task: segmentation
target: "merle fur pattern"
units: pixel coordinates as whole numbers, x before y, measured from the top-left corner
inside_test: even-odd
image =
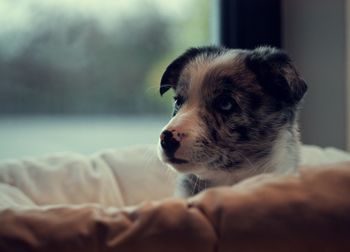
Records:
[[[172,62],[165,71],[161,80],[160,93],[164,93],[171,88],[177,97],[181,97],[182,101],[175,109],[173,116],[179,114],[191,95],[191,76],[194,70],[199,68],[216,60],[216,65],[203,72],[203,77],[198,90],[196,105],[198,113],[198,120],[197,125],[202,129],[200,134],[196,135],[187,150],[189,154],[187,158],[193,166],[204,167],[208,173],[197,174],[195,169],[179,175],[179,193],[186,196],[194,195],[208,187],[233,184],[247,177],[266,172],[286,172],[297,169],[298,161],[298,154],[299,136],[297,122],[297,115],[300,103],[307,89],[305,82],[301,79],[291,60],[284,51],[269,47],[260,47],[253,50],[228,49],[219,47],[201,47],[190,49]],[[226,99],[235,105],[228,111],[221,111],[217,108]],[[221,58],[227,62],[224,67],[220,64]],[[169,162],[170,166],[176,167]]]

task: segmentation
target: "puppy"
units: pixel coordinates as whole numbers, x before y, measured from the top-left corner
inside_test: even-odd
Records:
[[[174,108],[173,117],[164,128],[160,136],[158,153],[161,160],[179,172],[179,182],[176,194],[187,197],[195,194],[209,187],[234,184],[248,177],[263,173],[289,173],[295,171],[298,165],[299,155],[299,137],[297,121],[297,115],[300,102],[308,88],[301,78],[285,52],[271,47],[260,47],[253,50],[229,49],[218,47],[202,47],[189,49],[170,64],[165,71],[161,79],[160,88],[161,96],[170,89],[174,89]]]

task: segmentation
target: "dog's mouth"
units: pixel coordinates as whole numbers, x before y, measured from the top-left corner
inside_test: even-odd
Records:
[[[189,163],[189,161],[182,159],[174,158],[176,157],[170,157],[172,158],[168,158],[167,160],[169,163],[178,164],[185,164]]]

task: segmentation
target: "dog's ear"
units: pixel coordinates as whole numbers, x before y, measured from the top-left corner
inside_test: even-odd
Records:
[[[174,60],[166,69],[162,76],[160,84],[160,94],[162,95],[171,88],[175,88],[177,84],[181,72],[187,63],[188,63],[203,51],[199,48],[191,48]]]
[[[177,84],[181,72],[188,63],[199,55],[201,54],[205,54],[209,55],[214,54],[219,54],[225,49],[220,47],[212,46],[203,46],[205,47],[190,48],[172,62],[166,69],[161,79],[160,86],[160,94],[162,95],[171,88],[175,88]]]
[[[249,69],[255,73],[257,80],[266,92],[274,97],[278,100],[287,105],[292,106],[296,105],[303,97],[307,89],[307,85],[300,77],[288,55],[284,51],[270,47],[260,47],[249,52],[246,58],[246,64]]]

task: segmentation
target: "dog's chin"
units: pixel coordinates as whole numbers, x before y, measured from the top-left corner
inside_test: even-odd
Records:
[[[179,157],[173,156],[175,157],[169,157],[160,149],[158,149],[158,155],[161,161],[166,164],[166,165],[172,169],[176,170],[177,172],[184,173],[190,173],[194,171],[195,170],[194,167],[196,166],[189,161],[185,159]]]
[[[182,149],[176,152],[174,156],[167,156],[160,145],[161,144],[158,144],[157,153],[160,160],[162,162],[175,171],[184,174],[198,174],[198,173],[202,174],[206,173],[207,169],[207,167],[205,163],[201,163],[193,162],[190,158],[186,157],[185,158],[186,152]]]
[[[173,157],[170,158],[163,154],[164,155],[160,155],[160,156],[161,161],[171,168],[181,173],[189,173],[193,172],[194,168],[194,165],[188,161],[184,159]]]
[[[180,163],[182,164],[171,162],[165,162],[167,166],[171,167],[170,168],[175,170],[180,173],[186,174],[190,173],[194,173],[196,170],[193,165],[194,164],[188,163]]]

